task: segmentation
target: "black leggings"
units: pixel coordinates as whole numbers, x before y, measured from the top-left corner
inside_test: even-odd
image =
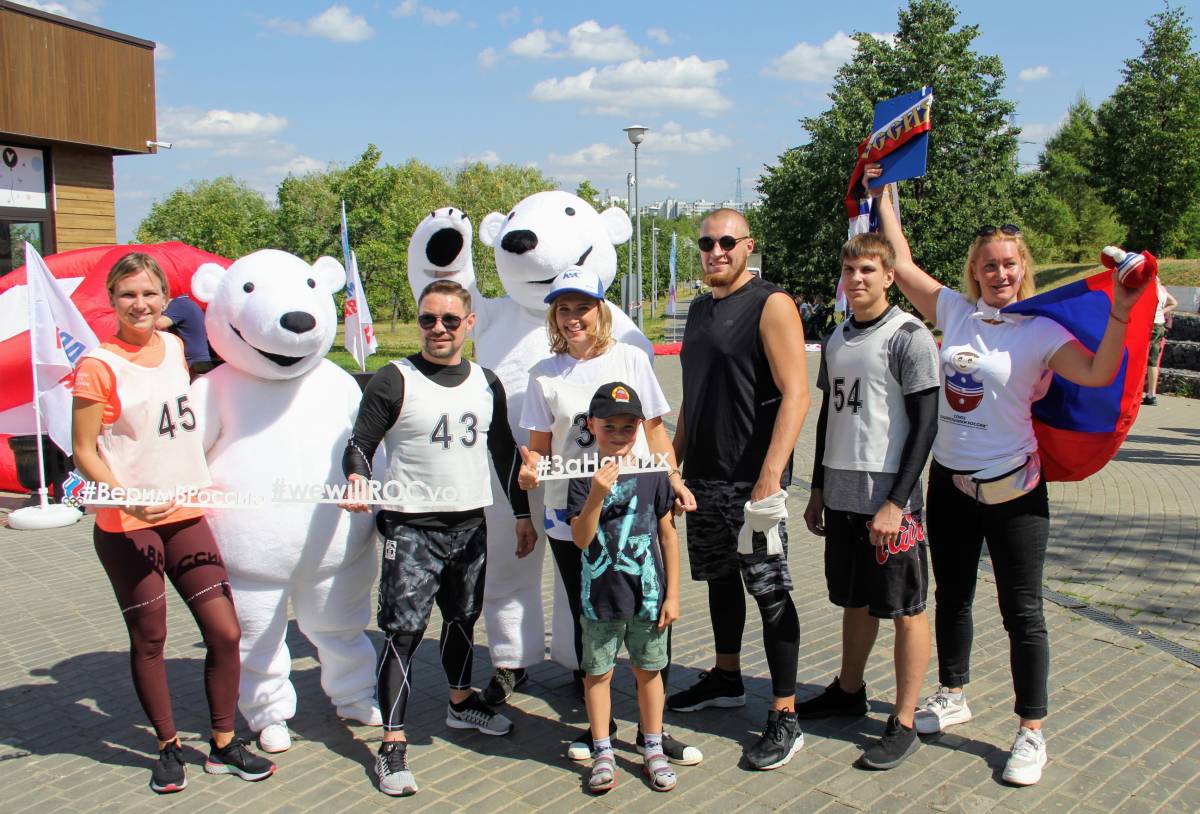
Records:
[[[1041,720],[1048,712],[1049,643],[1042,602],[1042,580],[1049,530],[1047,489],[1044,481],[1030,493],[1002,504],[984,505],[957,489],[952,480],[952,472],[934,461],[931,466],[926,512],[931,562],[936,582],[936,615],[935,624],[940,684],[950,687],[961,687],[970,681],[969,661],[973,637],[972,607],[982,546],[986,539],[995,575],[1000,613],[1010,641],[1010,667],[1015,694],[1015,714],[1029,720]]]
[[[172,741],[176,736],[163,651],[167,634],[165,576],[169,579],[195,618],[206,646],[204,680],[213,731],[233,732],[240,673],[240,629],[231,597],[226,570],[206,522],[201,517],[127,532],[109,532],[94,526],[93,535],[95,551],[111,583],[128,630],[132,678],[136,694],[160,741]]]
[[[412,689],[412,661],[425,632],[421,631],[414,633],[392,633],[387,636],[378,663],[378,699],[383,717],[385,731],[399,731],[404,729],[407,705]],[[470,690],[473,662],[473,621],[469,623],[459,622],[444,622],[441,629],[440,644],[441,662],[451,690]]]
[[[576,546],[573,541],[561,540],[548,536],[548,541],[566,594],[573,621],[574,633],[574,646],[578,664],[582,665],[582,634],[580,620],[582,613],[582,561],[583,551]],[[669,675],[672,649],[672,630],[668,626],[667,643],[667,652],[668,664],[660,671],[663,681],[666,688]],[[581,674],[580,670],[575,671]]]
[[[764,647],[772,682],[773,695],[778,698],[794,696],[798,665],[799,637],[799,623],[797,611],[788,591],[774,590],[754,597],[762,619]],[[740,572],[729,576],[708,580],[708,598],[716,653],[723,655],[740,654],[746,617],[745,592]]]

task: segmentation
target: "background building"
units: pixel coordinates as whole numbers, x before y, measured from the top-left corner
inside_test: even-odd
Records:
[[[24,264],[24,243],[27,239],[43,254],[116,243],[113,156],[155,152],[156,137],[154,43],[13,3],[0,0],[0,76],[4,77],[0,105],[0,275]]]

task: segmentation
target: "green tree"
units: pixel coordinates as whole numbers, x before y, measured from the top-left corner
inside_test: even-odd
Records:
[[[832,294],[837,282],[839,249],[846,236],[846,217],[842,203],[860,141],[870,133],[875,103],[929,84],[934,92],[927,176],[901,186],[901,214],[917,260],[928,272],[947,284],[955,284],[960,277],[967,244],[980,223],[1001,223],[1013,216],[1012,192],[1016,181],[1016,130],[1007,123],[1014,105],[1001,97],[1005,71],[998,56],[977,54],[971,47],[980,32],[976,25],[959,25],[955,8],[944,0],[912,0],[899,13],[894,42],[881,41],[867,34],[857,34],[858,48],[852,60],[838,70],[830,96],[834,105],[819,116],[801,120],[809,141],[786,152],[761,177],[758,189],[765,199],[761,219],[765,275],[797,291]]]
[[[256,250],[273,246],[277,240],[274,214],[266,199],[256,191],[229,175],[211,180],[194,181],[173,191],[165,198],[154,203],[149,213],[139,226],[136,235],[138,241],[144,243],[179,241],[226,257],[237,258]]]
[[[1200,191],[1200,56],[1191,49],[1192,28],[1182,9],[1169,7],[1148,19],[1149,33],[1139,57],[1126,60],[1122,83],[1097,112],[1098,137],[1097,166],[1107,190],[1107,197],[1128,229],[1129,247],[1161,253],[1177,230],[1183,216]]]
[[[1096,128],[1095,113],[1084,96],[1080,95],[1070,108],[1065,123],[1046,143],[1036,172],[1024,177],[1021,193],[1016,198],[1020,216],[1036,258],[1043,261],[1060,260],[1076,262],[1095,258],[1099,249],[1106,245],[1122,243],[1125,234],[1112,207],[1106,203],[1092,167],[1096,152]]]
[[[598,210],[602,207],[599,202],[600,196],[600,192],[586,179],[579,183],[574,193],[578,197],[588,202],[594,208]]]

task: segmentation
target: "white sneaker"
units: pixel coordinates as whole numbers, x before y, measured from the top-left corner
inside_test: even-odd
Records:
[[[1037,784],[1041,778],[1043,769],[1048,759],[1044,736],[1041,730],[1032,730],[1025,727],[1021,727],[1011,749],[1011,753],[1002,775],[1002,781],[1015,785],[1026,786]]]
[[[369,698],[337,707],[337,714],[340,718],[353,720],[368,726],[383,726],[383,720],[378,704],[372,699]]]
[[[288,750],[292,744],[289,730],[285,722],[276,722],[268,725],[259,733],[258,742],[260,749],[267,753],[280,753]]]
[[[926,698],[917,709],[914,718],[916,731],[920,734],[935,734],[942,731],[947,727],[969,721],[972,717],[963,692],[952,693],[940,687],[938,692]]]

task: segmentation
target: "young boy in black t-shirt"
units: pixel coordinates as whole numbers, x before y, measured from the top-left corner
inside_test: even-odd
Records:
[[[610,682],[618,651],[624,641],[636,680],[641,729],[645,739],[644,768],[653,790],[668,791],[676,786],[676,776],[662,750],[664,691],[660,670],[667,665],[667,629],[679,614],[678,540],[671,511],[674,498],[666,473],[655,471],[620,475],[617,461],[609,460],[590,478],[574,478],[569,485],[566,512],[575,544],[584,550],[582,584],[582,640],[585,694],[594,748],[588,787],[593,793],[602,793],[616,786],[615,759],[608,731],[611,712]],[[589,405],[588,430],[595,436],[599,456],[619,458],[630,454],[644,414],[637,393],[626,384],[616,382],[600,386]]]

